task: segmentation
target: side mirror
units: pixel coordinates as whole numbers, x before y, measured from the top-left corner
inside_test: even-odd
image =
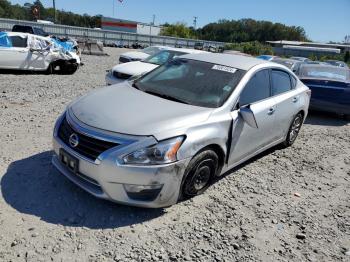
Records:
[[[251,111],[249,104],[248,106],[242,107],[239,110],[239,112],[245,122],[250,126],[254,128],[258,128],[258,125],[256,121],[255,116],[252,110]]]

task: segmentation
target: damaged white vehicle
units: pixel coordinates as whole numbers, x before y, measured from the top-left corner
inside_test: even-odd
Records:
[[[26,33],[10,32],[0,32],[0,69],[22,70],[35,71],[42,71],[50,74],[56,71],[65,74],[72,74],[77,70],[78,66],[77,60],[68,52],[65,51],[59,46],[47,38]]]

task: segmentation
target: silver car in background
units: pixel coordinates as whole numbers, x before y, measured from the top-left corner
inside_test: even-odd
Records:
[[[254,58],[237,55],[213,54],[187,54],[163,65],[134,81],[128,81],[92,92],[72,103],[57,121],[54,129],[53,140],[54,155],[52,160],[55,167],[73,182],[96,197],[130,205],[155,208],[170,206],[182,199],[193,197],[205,191],[214,179],[243,162],[271,147],[280,144],[287,146],[293,145],[308,111],[310,91],[288,68],[278,64]]]

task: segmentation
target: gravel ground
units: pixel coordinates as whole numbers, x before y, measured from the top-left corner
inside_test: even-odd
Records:
[[[217,182],[201,196],[165,209],[151,210],[122,206],[109,202],[96,199],[75,186],[51,167],[51,134],[54,121],[72,99],[104,85],[105,70],[110,69],[120,53],[126,50],[108,49],[109,57],[83,56],[85,65],[73,75],[67,76],[57,75],[49,76],[37,74],[0,74],[0,177],[1,181],[0,216],[0,261],[206,261],[350,261],[350,123],[333,116],[317,114],[309,116],[295,145],[287,150],[273,149],[235,170]]]

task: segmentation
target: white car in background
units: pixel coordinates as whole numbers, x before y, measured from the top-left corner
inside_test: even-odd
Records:
[[[117,65],[112,68],[112,70],[107,73],[106,78],[106,84],[109,85],[117,84],[126,80],[132,77],[137,77],[149,72],[158,67],[162,65],[176,57],[187,54],[191,54],[204,53],[205,51],[190,49],[164,47],[163,50],[141,61],[130,62]]]
[[[140,61],[146,58],[159,52],[159,51],[167,49],[169,47],[163,46],[152,46],[148,47],[139,51],[130,51],[122,54],[119,58],[119,63],[125,63],[135,61]]]
[[[61,73],[72,74],[77,70],[78,66],[77,60],[69,53],[64,51],[52,41],[49,38],[26,33],[12,32],[0,32],[0,69],[38,71],[42,71],[49,74],[58,69]]]

